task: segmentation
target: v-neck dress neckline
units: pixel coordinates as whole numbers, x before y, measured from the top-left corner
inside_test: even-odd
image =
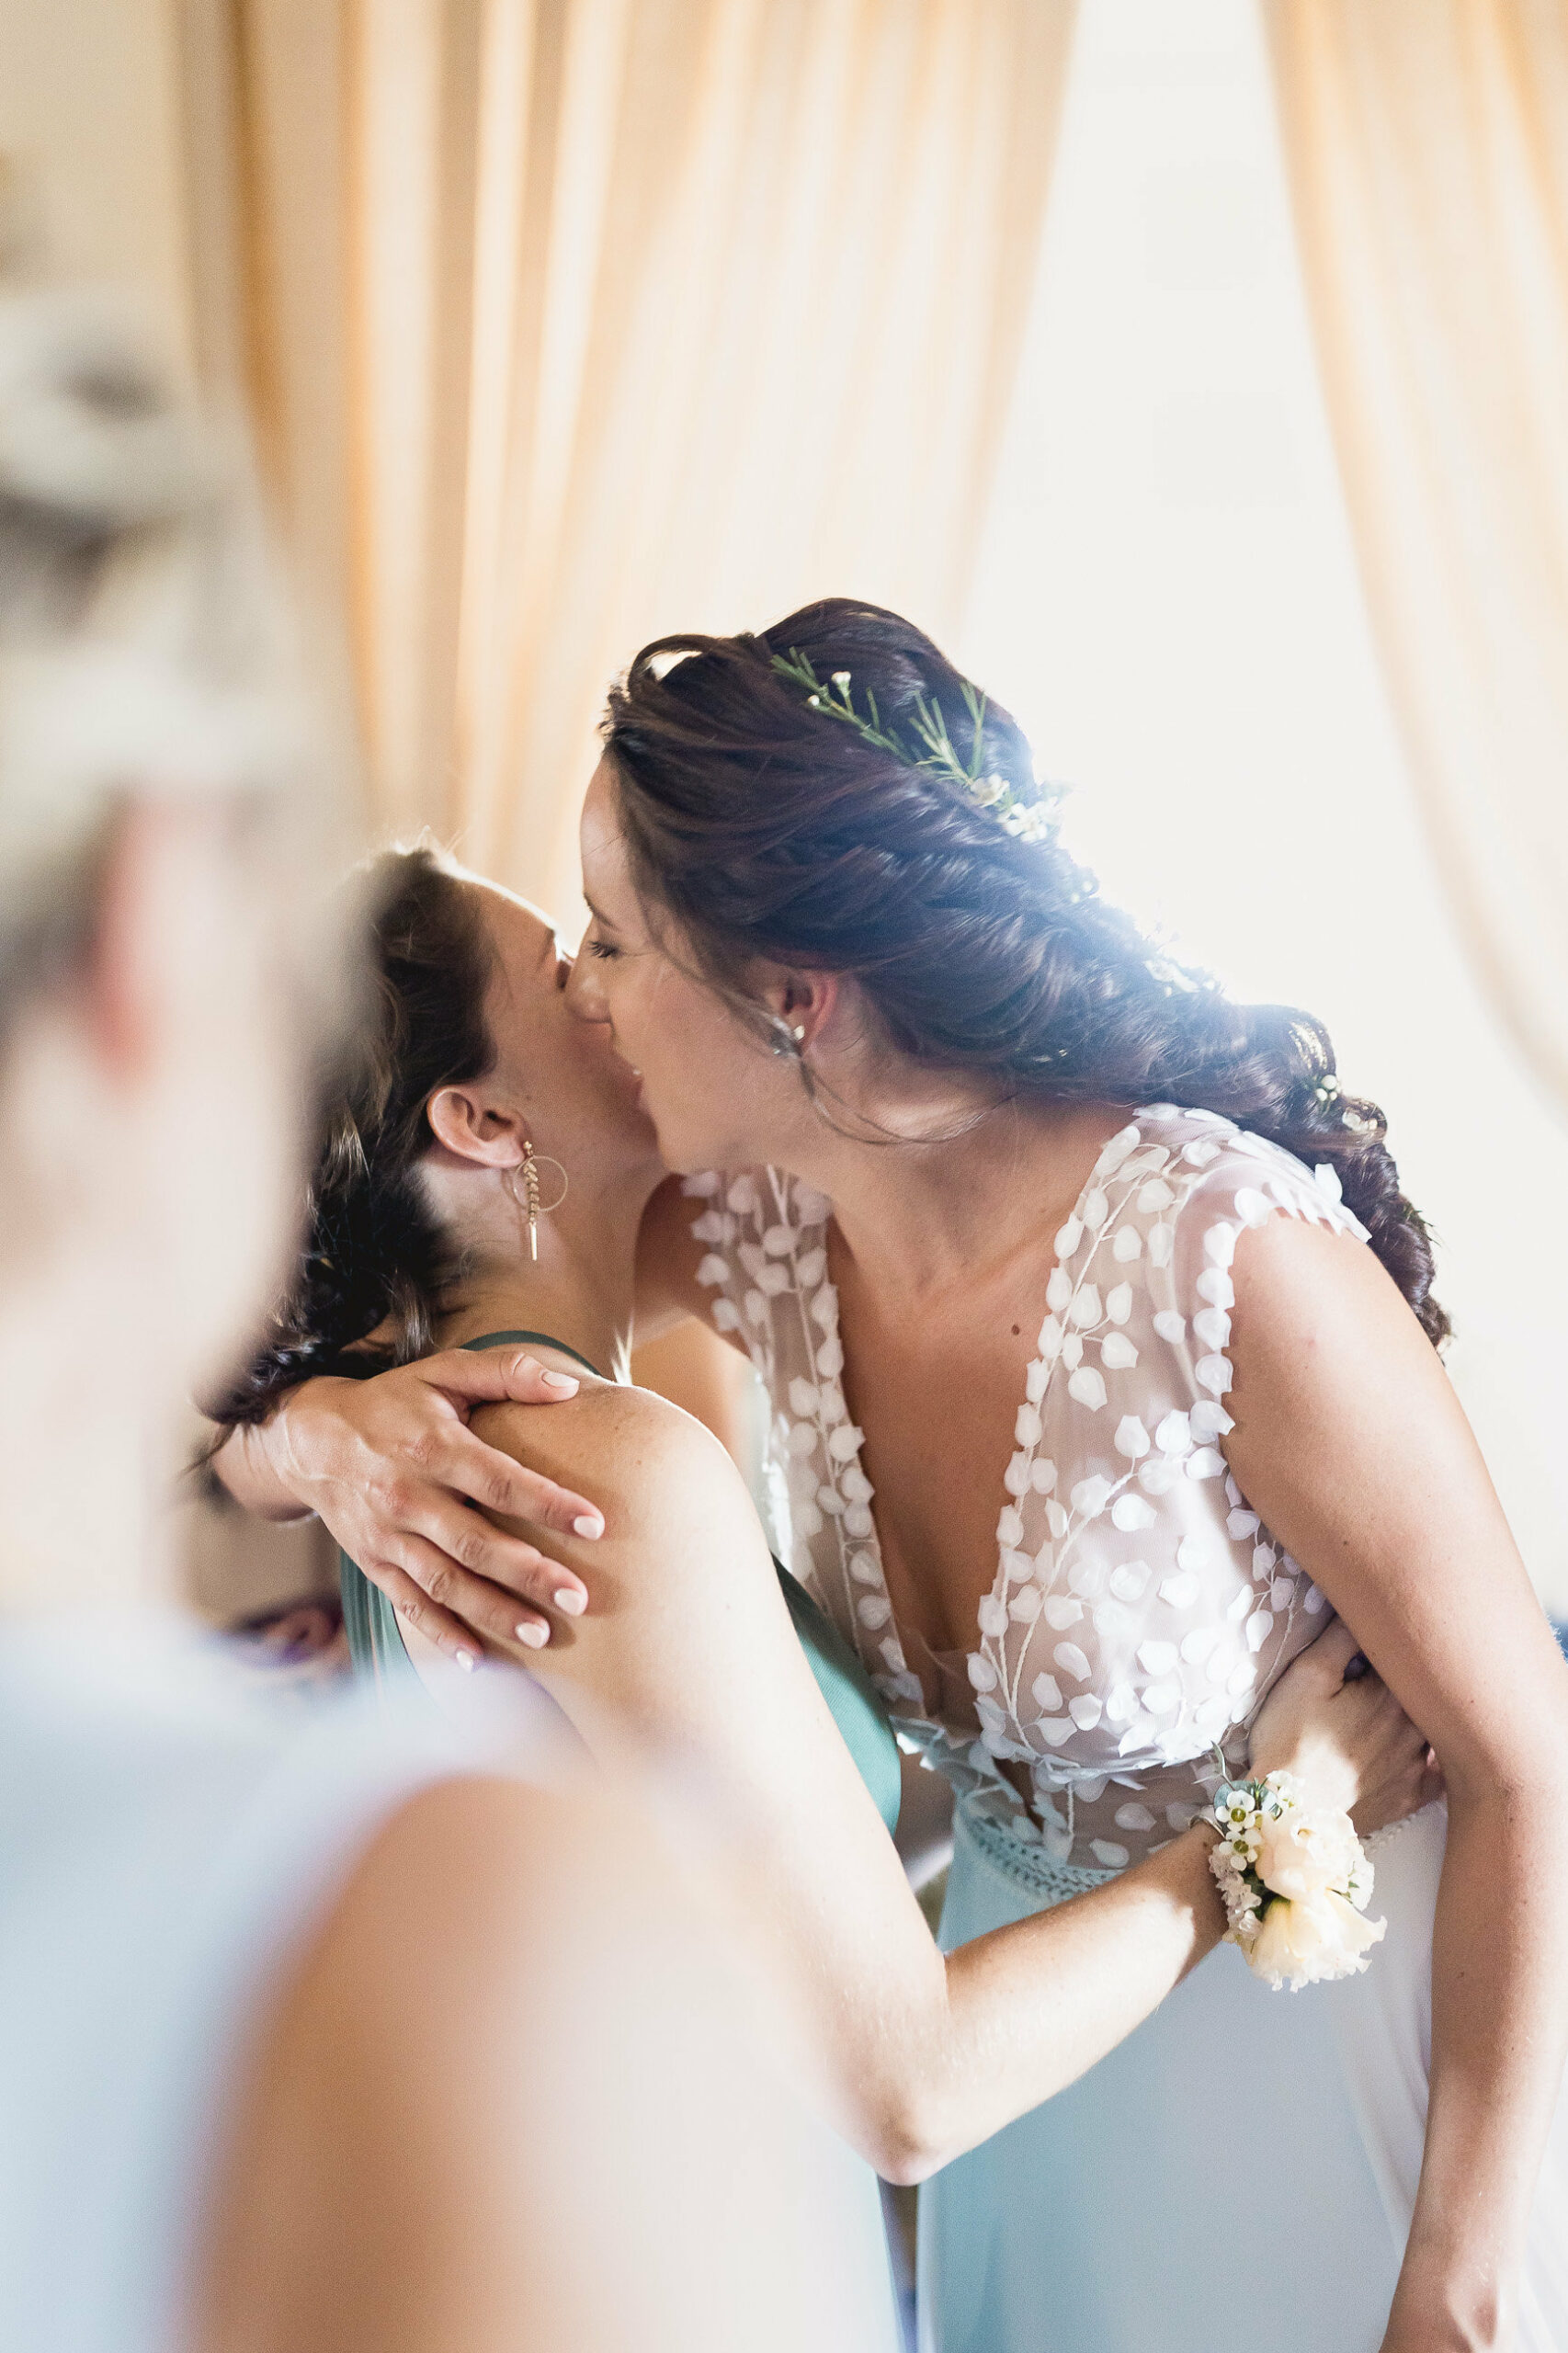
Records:
[[[866,1509],[869,1524],[862,1544],[875,1574],[864,1580],[886,1606],[886,1620],[905,1658],[904,1672],[922,1681],[906,1662],[912,1642],[927,1654],[938,1674],[958,1680],[973,1653],[965,1645],[938,1650],[917,1633],[907,1632],[898,1626],[887,1584],[885,1562],[872,1503],[875,1492],[864,1472],[864,1431],[850,1422],[844,1383],[845,1358],[840,1331],[833,1358],[835,1368],[822,1383],[831,1401],[832,1427],[853,1429],[856,1445],[845,1466],[867,1485]],[[1083,1229],[1083,1210],[1096,1187],[1123,1128],[1118,1130],[1104,1142],[1075,1199],[1069,1217],[1055,1233],[1046,1299],[1061,1268],[1063,1243],[1074,1243]],[[976,1607],[976,1640],[983,1634],[986,1608],[1006,1586],[1006,1549],[999,1533],[994,1540],[995,1561],[991,1583]],[[837,1295],[826,1270],[831,1209],[823,1222],[824,1282]],[[1008,1499],[1003,1480],[998,1510],[1005,1512]],[[1028,1404],[1028,1373],[1019,1404]]]
[[[1217,1114],[1165,1104],[1140,1108],[1102,1148],[1072,1212],[1051,1241],[1046,1311],[1017,1412],[995,1533],[996,1561],[963,1663],[971,1699],[964,1711],[931,1711],[893,1616],[863,1458],[863,1434],[848,1416],[838,1301],[827,1267],[828,1199],[776,1168],[710,1173],[686,1180],[715,1326],[749,1353],[772,1403],[765,1483],[777,1548],[860,1654],[907,1745],[949,1778],[975,1835],[1002,1840],[1011,1864],[1116,1870],[1182,1828],[1203,1802],[1216,1744],[1244,1754],[1247,1728],[1272,1680],[1324,1626],[1324,1597],[1245,1502],[1219,1448],[1229,1428],[1231,1267],[1239,1234],[1282,1214],[1366,1241],[1326,1165],[1316,1171]]]

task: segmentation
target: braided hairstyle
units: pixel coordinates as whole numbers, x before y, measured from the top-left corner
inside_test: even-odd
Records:
[[[426,1199],[417,1170],[433,1140],[426,1108],[434,1092],[483,1076],[496,1058],[484,1005],[495,962],[477,891],[438,848],[424,844],[376,858],[369,872],[373,910],[369,1002],[347,1069],[324,1109],[321,1142],[309,1188],[307,1231],[296,1273],[263,1346],[230,1394],[210,1409],[210,1419],[224,1427],[264,1419],[279,1396],[304,1380],[324,1373],[365,1377],[431,1352],[437,1321],[461,1269]]]
[[[892,611],[835,597],[805,607],[761,634],[668,636],[644,647],[610,695],[604,732],[637,886],[650,910],[674,920],[705,979],[773,1035],[745,983],[757,958],[853,976],[898,1051],[926,1064],[985,1074],[1006,1097],[1166,1102],[1217,1112],[1337,1175],[1346,1201],[1435,1346],[1448,1337],[1449,1321],[1431,1294],[1433,1252],[1426,1223],[1403,1194],[1378,1106],[1340,1092],[1330,1038],[1317,1018],[1290,1007],[1235,1004],[1209,978],[1165,959],[1047,829],[1042,839],[1020,838],[947,776],[908,763],[821,710],[775,663],[802,661],[824,681],[846,671],[859,709],[873,696],[882,730],[915,741],[924,714],[938,714],[960,756],[974,738],[963,679],[928,638]],[[1040,801],[1027,738],[1004,709],[984,708],[983,767],[1028,805]]]

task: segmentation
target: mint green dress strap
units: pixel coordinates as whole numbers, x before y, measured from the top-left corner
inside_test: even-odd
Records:
[[[854,1652],[801,1585],[776,1560],[774,1564],[795,1631],[833,1717],[890,1833],[896,1827],[901,1801],[901,1771],[898,1747],[881,1702]],[[403,1641],[397,1616],[386,1596],[340,1550],[339,1571],[345,1630],[356,1672],[392,1692],[418,1686],[418,1677]],[[597,1369],[579,1353],[544,1333],[505,1330],[461,1344],[471,1351],[530,1342],[563,1352],[597,1374]]]
[[[775,1558],[774,1566],[798,1639],[843,1739],[891,1835],[896,1828],[901,1807],[902,1779],[900,1751],[881,1701],[855,1653],[802,1585]]]

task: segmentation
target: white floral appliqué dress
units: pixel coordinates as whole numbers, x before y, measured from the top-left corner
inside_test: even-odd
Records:
[[[949,1948],[1101,1881],[1186,1827],[1217,1779],[1214,1747],[1244,1758],[1248,1727],[1271,1683],[1328,1622],[1324,1598],[1250,1507],[1225,1467],[1232,1265],[1240,1235],[1280,1214],[1366,1240],[1332,1178],[1213,1114],[1161,1105],[1142,1108],[1107,1144],[1055,1245],[1046,1315],[1019,1402],[999,1506],[995,1573],[967,1653],[915,1655],[892,1620],[859,1443],[845,1398],[836,1295],[826,1273],[826,1199],[776,1170],[714,1173],[687,1181],[716,1325],[746,1347],[773,1402],[768,1472],[776,1537],[799,1576],[858,1651],[904,1738],[956,1790],[955,1853],[941,1934]],[[1439,1804],[1379,1841],[1377,1900],[1391,1929],[1367,1976],[1291,1998],[1264,1989],[1230,1948],[1210,1956],[1131,2038],[1065,2092],[949,2167],[921,2192],[920,2339],[927,2353],[1199,2353],[1267,2342],[1270,2353],[1377,2353],[1408,2225],[1425,2122],[1431,1922],[1446,1821]],[[1568,2352],[1568,2267],[1546,2229],[1531,2257],[1539,2325],[1520,2344]],[[1250,2290],[1238,2302],[1222,2251],[1240,2200],[1247,2214],[1244,2275],[1268,2286],[1263,2335]]]

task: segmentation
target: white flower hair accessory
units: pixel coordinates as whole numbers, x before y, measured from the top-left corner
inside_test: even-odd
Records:
[[[971,753],[967,761],[957,752],[940,706],[922,695],[915,698],[911,725],[915,740],[913,744],[881,716],[874,692],[866,691],[866,711],[857,709],[849,670],[834,671],[826,684],[818,679],[812,662],[795,647],[786,655],[774,655],[772,669],[805,692],[809,707],[856,730],[863,740],[911,767],[937,774],[957,788],[971,802],[991,813],[1008,834],[1028,842],[1043,842],[1054,829],[1056,795],[1037,784],[1038,799],[1028,800],[1002,775],[985,770],[985,696],[966,678],[960,686],[971,725]]]
[[[1212,1818],[1221,1836],[1208,1858],[1230,1922],[1226,1936],[1274,1990],[1336,1980],[1366,1970],[1371,1947],[1384,1937],[1387,1921],[1363,1918],[1375,1877],[1347,1813],[1310,1806],[1295,1776],[1275,1771],[1261,1780],[1222,1782],[1212,1802]]]

